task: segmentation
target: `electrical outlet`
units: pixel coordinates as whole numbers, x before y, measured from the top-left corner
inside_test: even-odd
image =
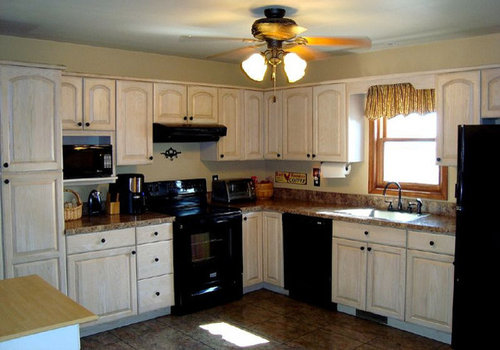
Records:
[[[216,174],[214,175],[212,175],[212,181],[217,181],[218,179],[218,175]]]

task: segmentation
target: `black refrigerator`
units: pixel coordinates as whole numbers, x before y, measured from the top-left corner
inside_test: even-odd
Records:
[[[455,271],[452,331],[452,349],[488,349],[499,348],[500,338],[500,290],[497,279],[500,274],[500,125],[468,125],[458,127],[458,154],[456,196],[456,226]]]

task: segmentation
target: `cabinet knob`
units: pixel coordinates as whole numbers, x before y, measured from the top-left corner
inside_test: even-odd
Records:
[[[8,168],[9,165],[6,161],[4,164],[3,162],[3,167],[6,168]]]
[[[155,292],[156,297],[157,296],[160,296],[160,292]]]
[[[82,122],[78,122],[77,124],[78,126],[82,126],[83,125]]]
[[[159,262],[159,258],[156,257],[154,260],[155,262]]]
[[[187,120],[188,118],[189,117],[185,116],[184,115],[183,120]]]
[[[91,123],[87,122],[86,121],[85,126],[89,127],[91,125],[89,124]]]
[[[191,116],[190,115],[189,120],[193,120],[193,116]]]
[[[277,153],[277,157],[279,158],[281,156],[280,153]]]
[[[130,252],[132,253],[130,254],[135,255],[136,253],[136,251],[134,250]]]
[[[369,234],[369,231],[364,231],[364,234],[367,235]]]
[[[434,246],[435,242],[433,241],[431,241],[429,242],[430,246]]]
[[[149,160],[153,160],[153,156],[151,156],[150,155]]]
[[[436,160],[437,162],[441,162],[441,158],[439,157],[437,157]]]
[[[5,184],[9,184],[10,183],[9,179],[5,179],[4,182]]]
[[[105,243],[106,242],[105,238],[102,238],[101,241],[101,243]]]
[[[159,234],[156,230],[154,233],[154,236],[158,236]]]
[[[364,251],[365,247],[363,245],[362,247],[361,245],[360,250]]]
[[[224,154],[222,154],[221,153],[220,158],[224,158]]]
[[[312,156],[308,153],[307,155],[306,153],[306,157],[309,158]]]
[[[371,251],[372,249],[373,248],[369,247],[368,246],[367,251]]]
[[[315,158],[317,156],[314,154],[312,154],[312,158]]]
[[[247,221],[247,217],[244,217],[243,220],[246,221]]]

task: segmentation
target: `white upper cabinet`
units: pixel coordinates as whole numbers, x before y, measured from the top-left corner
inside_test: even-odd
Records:
[[[312,157],[324,161],[347,161],[347,120],[345,107],[346,101],[345,84],[334,84],[330,85],[324,85],[313,87],[313,140]]]
[[[495,69],[481,70],[481,117],[486,118],[500,118],[500,67]]]
[[[146,164],[152,163],[153,157],[152,127],[153,119],[153,87],[152,83],[119,80],[117,83],[117,126],[116,139],[117,147],[116,151],[117,159],[117,165],[123,165]]]
[[[456,166],[457,160],[457,126],[463,124],[479,124],[480,120],[480,71],[468,71],[455,73],[441,74],[437,76],[436,96],[437,102],[436,106],[437,112],[437,134],[436,138],[437,152],[437,156],[436,160],[438,165],[449,166]]]
[[[61,72],[57,70],[12,66],[0,66],[0,86],[1,90],[0,101],[1,157],[2,171],[30,171],[53,170],[61,169],[62,132],[60,117],[60,98]]]
[[[242,104],[243,100],[242,91],[238,89],[219,89],[218,94],[219,99],[218,103],[219,113],[219,122],[227,127],[227,136],[221,137],[217,144],[217,160],[239,160],[242,156],[242,129],[243,125],[242,110]]]
[[[199,86],[188,86],[188,122],[196,124],[215,124],[218,122],[217,93],[217,88],[213,87]]]
[[[244,158],[249,160],[252,159],[263,159],[264,150],[263,149],[263,112],[264,108],[263,103],[263,93],[258,91],[246,90],[244,92],[244,127],[243,131],[244,147]]]
[[[294,88],[283,91],[283,159],[290,160],[312,160],[312,88]]]
[[[111,131],[115,130],[115,80],[110,79],[90,78],[85,78],[74,76],[63,76],[61,87],[62,109],[62,121],[64,130],[83,130],[106,131]]]
[[[264,159],[282,159],[282,146],[283,142],[282,129],[282,91],[270,91],[264,93],[264,126],[263,130],[264,146]]]
[[[185,123],[188,121],[187,112],[187,86],[178,84],[154,83],[154,102],[155,106],[154,117],[154,122],[164,124],[176,124]]]

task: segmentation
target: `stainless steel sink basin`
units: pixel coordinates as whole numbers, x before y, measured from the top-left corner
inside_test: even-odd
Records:
[[[352,209],[336,210],[335,213],[355,216],[362,217],[382,219],[388,220],[390,221],[407,222],[422,218],[427,216],[430,214],[405,213],[407,212],[389,211],[381,210],[369,208],[355,208],[357,209]]]

